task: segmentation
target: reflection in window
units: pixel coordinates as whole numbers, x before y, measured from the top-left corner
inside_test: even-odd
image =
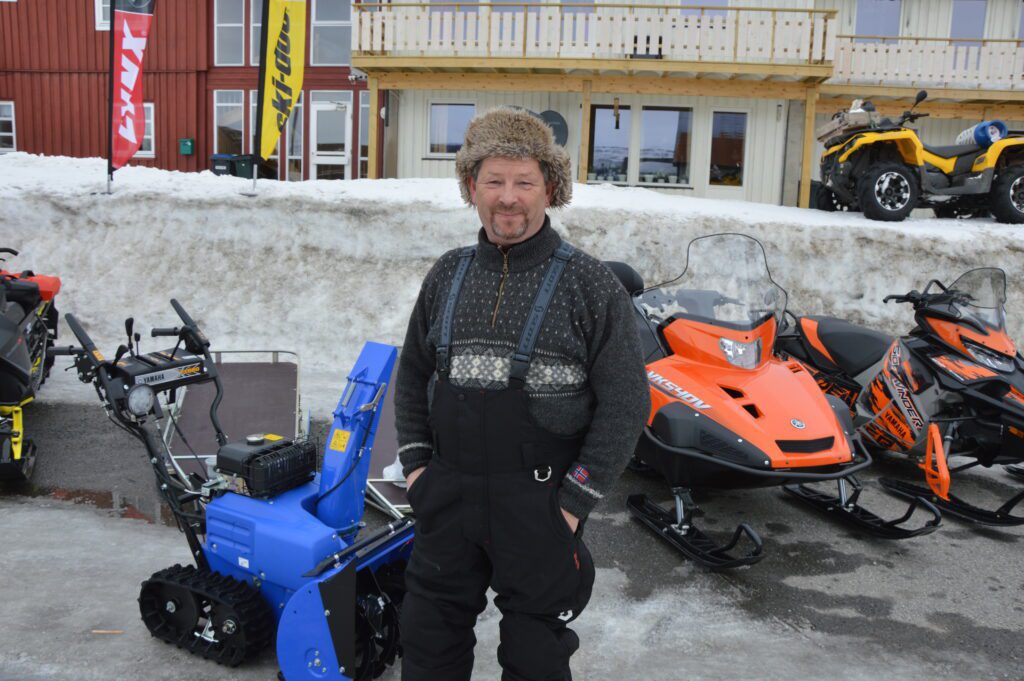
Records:
[[[214,92],[215,99],[214,116],[214,153],[222,153],[241,154],[243,149],[243,92],[239,90],[223,90]]]
[[[980,45],[980,39],[984,37],[986,10],[987,5],[986,0],[954,0],[953,5],[950,37],[956,39],[955,45]]]
[[[368,152],[369,104],[369,91],[361,91],[359,97],[359,152],[358,177],[363,178],[368,177]]]
[[[303,107],[303,94],[300,92],[288,121],[285,134],[288,141],[287,180],[292,181],[301,181],[303,176],[304,132]]]
[[[715,111],[713,116],[709,185],[742,187],[743,181],[744,148],[745,140],[747,114],[743,113]]]
[[[440,103],[431,105],[430,115],[429,154],[454,154],[461,148],[464,138],[466,129],[475,112],[475,104],[459,104]]]
[[[857,36],[869,36],[864,38],[857,38],[856,41],[861,43],[884,42],[883,37],[894,36],[899,36],[900,30],[901,0],[857,0],[855,32]]]
[[[653,107],[646,107],[642,109],[641,132],[641,145],[639,161],[640,183],[689,184],[689,152],[692,118],[692,109]]]
[[[613,106],[600,105],[591,107],[591,145],[589,163],[588,179],[623,183],[627,181],[631,114],[629,107],[619,107],[617,118]]]
[[[263,1],[261,0],[250,0],[251,5],[250,38],[250,64],[257,67],[260,63],[260,59]]]
[[[222,66],[240,66],[244,64],[244,35],[245,31],[244,16],[245,0],[216,0],[214,10],[215,65]]]
[[[349,65],[351,58],[351,9],[350,0],[314,0],[312,6],[311,53],[311,64],[316,65]]]

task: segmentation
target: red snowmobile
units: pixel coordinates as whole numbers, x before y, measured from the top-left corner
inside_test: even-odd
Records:
[[[795,327],[779,337],[776,348],[782,355],[797,359],[812,372],[825,393],[841,398],[848,406],[866,443],[875,450],[901,455],[917,462],[924,472],[928,487],[887,479],[880,481],[888,490],[902,497],[927,496],[943,511],[979,524],[1008,526],[1024,524],[1024,517],[1011,512],[1024,498],[1023,490],[994,510],[983,509],[950,494],[951,474],[981,465],[1018,464],[1024,460],[1024,360],[1005,329],[1005,272],[994,267],[968,270],[948,286],[932,279],[922,291],[886,296],[884,300],[912,304],[917,325],[905,336],[896,338],[831,317],[815,316],[797,317]],[[946,460],[955,455],[970,459],[967,463],[950,469]]]
[[[31,476],[35,462],[35,444],[25,433],[23,407],[33,400],[37,392],[49,374],[53,361],[46,351],[56,341],[58,314],[53,302],[61,286],[60,278],[53,276],[37,275],[30,271],[16,273],[0,269],[0,479],[15,480],[27,480]],[[18,255],[18,251],[10,248],[0,248],[0,254]]]
[[[853,474],[872,464],[870,455],[856,437],[844,402],[821,393],[811,375],[798,362],[773,356],[771,349],[786,307],[787,293],[772,280],[761,243],[741,234],[721,234],[697,238],[688,245],[685,271],[672,281],[645,290],[640,275],[623,263],[608,263],[633,296],[647,370],[652,406],[649,420],[637,446],[636,460],[666,478],[675,499],[675,509],[665,509],[642,495],[630,496],[628,506],[637,518],[689,558],[715,570],[756,563],[763,555],[762,539],[747,523],[739,524],[729,541],[722,546],[698,529],[695,519],[702,514],[690,495],[693,490],[781,486],[806,504],[879,537],[904,538],[932,532],[942,517],[927,501],[914,499],[903,516],[887,522],[858,504],[861,487]],[[932,515],[928,523],[914,530],[904,525],[920,506]],[[838,487],[835,497],[805,484],[835,480]],[[741,542],[751,545],[745,556],[732,553]]]

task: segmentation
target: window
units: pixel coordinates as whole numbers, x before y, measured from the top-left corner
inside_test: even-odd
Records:
[[[623,183],[627,182],[631,121],[631,109],[627,106],[619,106],[617,116],[614,107],[605,105],[594,105],[591,111],[591,146],[588,167],[588,179]]]
[[[883,42],[882,37],[898,37],[900,33],[901,0],[857,0],[855,34],[859,36],[869,36],[864,38],[857,38],[856,41],[864,43]]]
[[[690,14],[694,15],[715,16],[726,16],[728,12],[724,9],[707,9],[713,7],[719,7],[726,8],[729,4],[729,0],[702,0],[699,2],[695,3],[706,9],[689,8],[681,8],[680,13],[685,15]],[[688,2],[683,4],[692,4]]]
[[[255,153],[255,146],[254,137],[257,133],[256,125],[258,106],[258,90],[250,90],[250,105],[249,130],[252,132],[247,136],[246,143],[246,147],[250,153]],[[277,179],[279,176],[278,169],[278,165],[280,146],[280,136],[275,144],[274,151],[266,161],[259,160],[261,168],[260,173],[260,177],[266,177],[270,179]],[[290,120],[293,114],[289,114],[289,120]],[[273,125],[273,122],[264,122],[269,124]]]
[[[980,45],[979,39],[984,38],[986,14],[986,0],[954,0],[953,4],[950,37],[956,39],[955,45]]]
[[[260,63],[260,59],[262,20],[263,0],[250,0],[250,14],[251,18],[250,23],[250,64],[257,67]]]
[[[303,94],[300,92],[286,126],[285,135],[288,141],[287,148],[287,174],[286,179],[290,181],[301,181],[303,177],[304,137]]]
[[[222,153],[241,154],[243,150],[243,90],[223,90],[214,92],[215,101],[214,112],[214,153]]]
[[[714,111],[713,116],[709,183],[713,186],[739,187],[743,185],[743,171],[747,113]]]
[[[95,23],[97,31],[105,31],[110,29],[111,9],[111,0],[94,0]]]
[[[215,66],[244,66],[244,47],[245,29],[244,16],[245,0],[215,0],[214,13],[214,44]]]
[[[3,153],[17,150],[15,121],[14,102],[6,101],[7,102],[0,101],[0,153]]]
[[[641,114],[641,145],[639,157],[639,171],[641,183],[689,184],[690,178],[689,154],[692,123],[692,109],[656,107],[643,107]]]
[[[351,13],[350,0],[313,0],[312,10],[311,47],[310,57],[312,65],[346,65],[350,64],[351,48]]]
[[[429,136],[429,146],[428,153],[432,155],[454,155],[461,147],[464,140],[465,131],[475,112],[475,104],[439,103],[432,103],[430,107]]]
[[[135,156],[139,158],[155,158],[155,137],[154,133],[155,127],[155,109],[153,103],[143,103],[145,126],[141,145]]]
[[[361,91],[359,97],[359,152],[358,177],[363,178],[368,177],[368,150],[369,114],[370,107],[369,104],[369,92]]]

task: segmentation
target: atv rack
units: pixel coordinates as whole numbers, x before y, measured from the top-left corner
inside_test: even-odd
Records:
[[[701,531],[694,522],[695,517],[703,516],[703,512],[693,501],[690,490],[676,487],[672,489],[675,500],[675,515],[642,494],[631,495],[627,501],[628,508],[638,519],[690,559],[714,571],[729,569],[757,563],[764,555],[762,538],[746,523],[739,524],[726,544],[720,545]],[[731,554],[745,535],[753,546],[746,555],[738,556]]]

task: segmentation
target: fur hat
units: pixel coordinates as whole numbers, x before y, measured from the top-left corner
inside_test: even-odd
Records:
[[[479,163],[488,158],[501,157],[520,159],[534,159],[548,167],[549,180],[556,184],[550,206],[557,209],[570,203],[572,190],[572,175],[570,158],[564,149],[555,143],[551,128],[542,120],[526,110],[501,107],[476,116],[468,125],[463,145],[456,155],[456,172],[462,196],[467,205],[472,203],[469,188],[469,181]]]

